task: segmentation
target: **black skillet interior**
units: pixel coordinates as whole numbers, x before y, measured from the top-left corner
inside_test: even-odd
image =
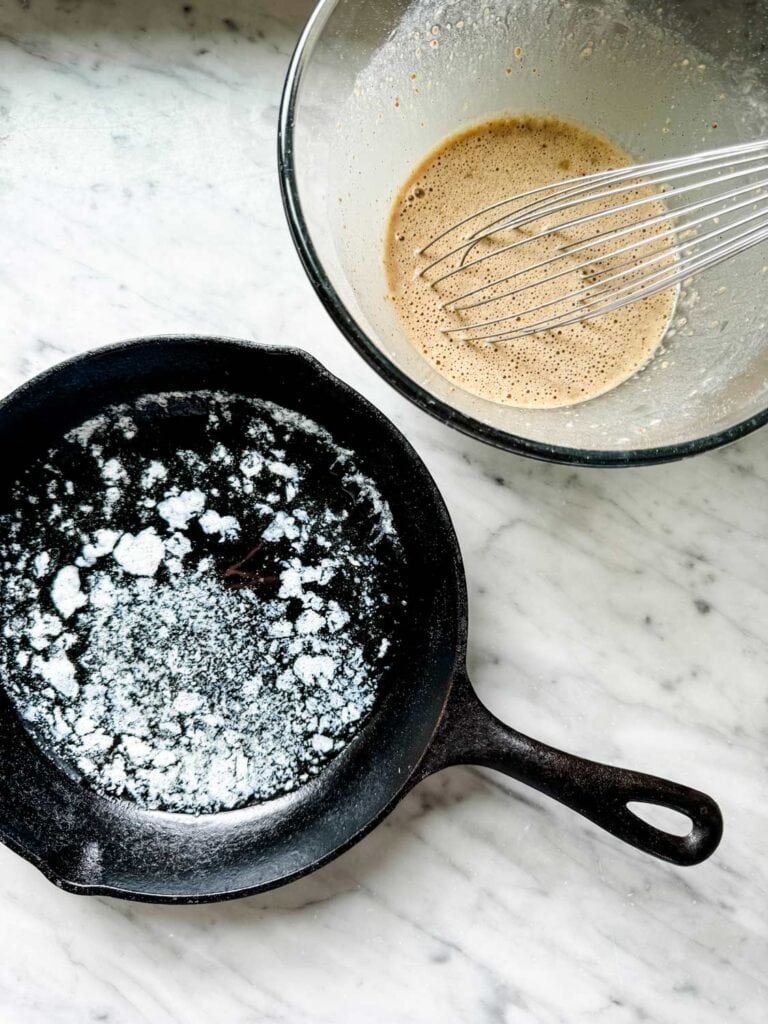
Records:
[[[161,338],[110,346],[60,365],[23,386],[0,405],[0,444],[4,453],[0,495],[29,461],[57,442],[66,431],[113,404],[156,391],[219,390],[263,398],[301,412],[328,429],[338,443],[358,453],[358,463],[376,480],[390,503],[405,551],[409,617],[399,637],[397,658],[382,683],[376,708],[359,735],[320,775],[295,792],[259,806],[199,817],[144,811],[129,802],[101,797],[71,781],[30,742],[4,691],[0,725],[0,836],[59,885],[73,891],[106,893],[159,901],[221,899],[277,885],[308,871],[341,850],[377,820],[404,786],[427,746],[457,666],[462,663],[466,615],[462,568],[450,521],[436,487],[416,455],[391,424],[369,404],[301,351],[210,339]]]
[[[337,443],[353,450],[361,470],[374,479],[390,505],[403,548],[408,615],[397,637],[397,655],[381,684],[376,706],[358,735],[322,773],[290,795],[242,810],[196,817],[146,811],[129,802],[98,796],[59,770],[31,743],[4,693],[0,693],[0,838],[64,888],[81,893],[103,893],[158,902],[195,902],[230,898],[281,885],[310,871],[343,851],[377,823],[407,790],[426,775],[452,764],[475,763],[498,769],[564,803],[630,844],[676,864],[695,864],[716,849],[723,826],[713,800],[688,787],[564,754],[519,734],[493,717],[477,700],[464,672],[467,621],[465,584],[457,543],[446,509],[430,475],[408,443],[378,411],[303,352],[212,339],[159,338],[112,346],[62,364],[18,390],[0,405],[0,442],[5,453],[0,499],[25,464],[57,442],[64,433],[110,405],[158,391],[217,390],[263,398],[303,413],[329,430]],[[646,823],[627,808],[628,800],[664,805],[688,815],[694,825],[688,837],[675,836]]]

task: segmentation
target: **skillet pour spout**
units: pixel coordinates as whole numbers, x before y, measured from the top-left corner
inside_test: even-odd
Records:
[[[466,586],[459,546],[445,504],[427,468],[402,434],[377,409],[302,351],[216,338],[155,337],[102,348],[60,364],[30,381],[0,403],[0,515],[19,474],[76,426],[114,406],[160,392],[220,392],[266,400],[303,415],[329,432],[336,444],[349,450],[388,504],[401,546],[408,611],[392,645],[396,655],[380,681],[376,703],[358,734],[318,775],[289,794],[231,811],[194,815],[145,809],[128,800],[108,797],[83,784],[35,745],[0,683],[0,838],[62,888],[81,894],[101,894],[158,903],[196,903],[230,899],[276,888],[313,871],[345,851],[376,826],[420,780],[449,765],[474,764],[497,769],[563,803],[630,845],[677,865],[694,865],[714,852],[723,830],[720,812],[712,799],[684,786],[565,754],[514,731],[484,709],[465,673],[468,616]],[[660,805],[685,814],[693,824],[688,836],[676,836],[645,822],[628,808],[629,801]],[[168,434],[165,420],[155,425],[158,446]]]
[[[465,674],[457,679],[439,729],[419,774],[420,779],[451,765],[470,764],[494,769],[549,796],[580,814],[616,837],[644,852],[679,866],[693,866],[707,859],[719,845],[723,830],[722,814],[714,800],[700,791],[654,776],[593,761],[564,752],[517,732],[494,716],[481,702]],[[672,834],[645,821],[630,809],[629,803],[649,804],[667,808],[688,817],[692,829],[685,835]]]

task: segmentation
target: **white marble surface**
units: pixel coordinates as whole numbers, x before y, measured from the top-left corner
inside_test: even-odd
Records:
[[[4,0],[0,4],[0,298],[0,389],[6,391],[59,358],[105,342],[148,333],[207,332],[303,345],[380,406],[412,439],[446,494],[466,559],[471,599],[470,669],[479,691],[497,713],[524,731],[578,752],[666,775],[709,791],[722,803],[727,829],[720,851],[698,869],[676,869],[635,853],[566,810],[491,773],[457,768],[425,784],[358,847],[313,877],[277,893],[220,906],[161,908],[65,895],[10,851],[0,849],[0,1019],[6,1024],[225,1022],[544,1024],[602,1021],[608,1024],[760,1024],[768,1014],[768,823],[766,819],[768,714],[768,450],[765,433],[681,465],[630,471],[577,471],[525,462],[469,441],[419,413],[380,381],[339,337],[305,281],[284,224],[276,181],[275,126],[282,76],[310,0],[194,0],[190,13],[165,0]]]

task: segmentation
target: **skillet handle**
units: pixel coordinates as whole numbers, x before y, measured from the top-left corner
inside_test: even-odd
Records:
[[[421,779],[449,765],[472,764],[495,769],[549,796],[585,817],[618,838],[644,852],[677,865],[687,866],[699,863],[711,855],[720,843],[723,827],[721,813],[716,803],[706,794],[661,778],[602,764],[560,751],[517,732],[500,721],[481,703],[467,678],[456,680],[442,721],[418,773]],[[633,801],[667,807],[688,817],[693,825],[686,836],[674,835],[646,822],[630,810],[626,804]]]

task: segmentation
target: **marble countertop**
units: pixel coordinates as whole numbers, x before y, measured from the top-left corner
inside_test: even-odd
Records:
[[[626,471],[575,470],[527,462],[468,440],[420,413],[375,376],[338,335],[304,278],[281,211],[275,164],[275,129],[282,77],[311,0],[193,0],[189,5],[161,0],[11,0],[0,4],[0,284],[0,390],[7,391],[60,358],[120,338],[168,332],[211,333],[302,345],[383,409],[412,440],[444,491],[466,559],[471,606],[470,672],[481,695],[496,713],[524,732],[581,754],[665,775],[710,792],[722,805],[727,828],[719,852],[697,869],[677,869],[636,853],[570,812],[492,772],[453,768],[418,788],[385,823],[349,853],[314,876],[275,893],[214,907],[166,908],[66,895],[13,853],[0,848],[0,1019],[7,1024],[275,1022],[289,1024],[572,1024],[586,1020],[614,1024],[762,1024],[768,1011],[768,758],[768,543],[768,449],[765,432],[681,465]]]

